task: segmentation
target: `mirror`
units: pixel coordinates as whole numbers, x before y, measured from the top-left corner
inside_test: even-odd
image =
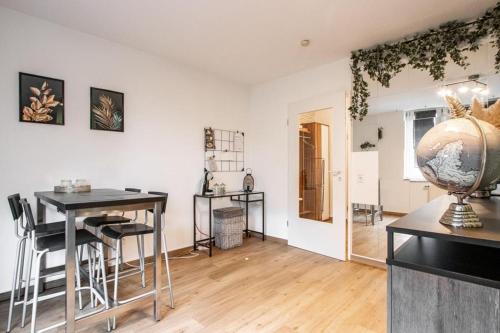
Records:
[[[486,105],[493,103],[500,95],[500,75],[495,73],[493,62],[495,52],[486,44],[476,53],[471,53],[469,59],[471,64],[466,71],[450,63],[447,68],[445,82],[434,82],[426,73],[411,69],[405,70],[392,80],[390,88],[384,88],[372,81],[368,81],[371,96],[368,101],[370,111],[363,121],[353,121],[351,155],[373,153],[375,156],[372,164],[366,162],[361,165],[350,165],[351,170],[359,170],[351,182],[351,194],[356,190],[370,194],[351,202],[352,212],[352,255],[384,262],[387,254],[386,226],[401,217],[417,209],[433,199],[446,193],[425,180],[416,164],[415,149],[423,135],[432,127],[449,118],[449,111],[443,95],[450,94],[458,96],[465,105],[470,104],[474,96]],[[395,249],[404,243],[410,236],[395,234]],[[372,175],[373,163],[378,164],[378,170]],[[352,157],[351,164],[355,163]]]
[[[325,109],[298,114],[299,134],[299,173],[298,177],[299,185],[299,217],[304,219],[332,223],[331,204],[331,195],[330,171],[332,166],[330,157],[331,155],[330,134],[332,117],[332,109]]]

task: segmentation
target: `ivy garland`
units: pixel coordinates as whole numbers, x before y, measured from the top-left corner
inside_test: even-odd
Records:
[[[431,77],[436,81],[445,79],[445,68],[449,58],[459,66],[465,69],[469,64],[466,51],[476,52],[479,48],[483,39],[487,37],[491,37],[491,44],[498,48],[495,57],[495,71],[500,72],[500,1],[494,8],[487,11],[483,16],[472,22],[451,21],[442,25],[436,29],[431,29],[395,43],[382,44],[370,49],[362,49],[351,53],[351,69],[353,77],[353,90],[349,110],[352,118],[362,120],[369,110],[367,100],[370,95],[367,82],[362,78],[365,71],[371,79],[377,81],[384,87],[390,87],[390,80],[407,66],[424,71],[428,71]]]

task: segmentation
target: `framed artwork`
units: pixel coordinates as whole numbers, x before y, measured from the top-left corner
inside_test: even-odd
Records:
[[[63,80],[25,73],[19,73],[19,120],[23,122],[40,123],[47,124],[64,125],[64,82]]]
[[[120,132],[124,132],[124,94],[122,93],[109,90],[91,87],[90,90],[90,128],[94,130],[100,130]]]

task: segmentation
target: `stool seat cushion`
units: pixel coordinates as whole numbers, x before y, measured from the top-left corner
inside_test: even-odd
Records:
[[[133,236],[153,233],[154,229],[146,224],[136,223],[131,223],[133,224],[113,225],[104,227],[101,231],[104,236],[114,239],[120,239],[127,236]]]
[[[60,234],[51,235],[37,238],[37,250],[43,250],[47,249],[51,252],[57,251],[65,249],[65,233],[58,233]],[[95,242],[101,242],[101,240],[89,231],[85,230],[76,230],[75,238],[75,242],[76,246],[79,246]]]
[[[131,221],[131,219],[126,217],[120,216],[97,216],[95,217],[91,217],[85,218],[83,222],[87,225],[91,227],[99,227],[103,225],[112,224],[114,224],[127,223]]]

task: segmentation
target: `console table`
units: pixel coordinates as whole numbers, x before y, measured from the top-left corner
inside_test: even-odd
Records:
[[[451,227],[440,224],[439,219],[453,199],[449,196],[441,196],[417,210],[387,226],[388,302],[388,332],[429,332],[500,332],[500,198],[494,197],[487,199],[472,199],[468,200],[483,223],[483,228],[468,229]],[[413,235],[408,241],[395,250],[394,245],[394,233]]]
[[[260,234],[264,242],[265,238],[265,196],[264,192],[249,192],[240,191],[236,192],[227,192],[221,195],[209,194],[202,195],[197,193],[193,197],[193,250],[196,251],[198,247],[203,247],[208,248],[210,258],[212,255],[212,250],[215,238],[212,234],[212,200],[220,198],[229,198],[233,202],[245,203],[245,229],[241,231],[249,238],[250,232]],[[196,216],[197,210],[196,205],[198,197],[199,198],[208,200],[209,206],[208,214],[209,216],[209,226],[208,237],[203,239],[197,239],[197,223]],[[248,229],[248,213],[249,203],[255,203],[257,202],[261,202],[262,220],[262,232]]]

